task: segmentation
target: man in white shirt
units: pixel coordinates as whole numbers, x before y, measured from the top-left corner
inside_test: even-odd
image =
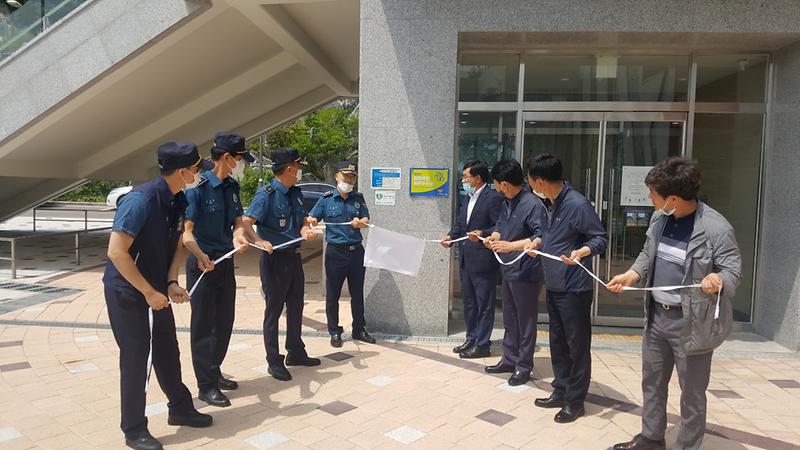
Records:
[[[462,201],[459,213],[450,231],[442,240],[442,246],[450,248],[450,241],[466,235],[470,239],[458,242],[461,286],[461,292],[464,304],[464,315],[467,329],[465,342],[452,350],[463,358],[482,358],[490,355],[490,339],[494,321],[494,310],[497,275],[499,266],[492,253],[482,245],[478,237],[490,235],[498,219],[502,206],[503,196],[494,190],[486,187],[489,177],[488,164],[478,160],[466,162],[462,175],[462,187],[468,196],[468,201]]]

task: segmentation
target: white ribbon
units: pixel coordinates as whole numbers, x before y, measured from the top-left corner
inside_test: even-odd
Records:
[[[623,291],[670,291],[691,288],[701,288],[702,284],[691,284],[689,285],[663,286],[651,287],[636,287],[624,286]],[[512,265],[519,261],[527,254],[538,255],[555,261],[564,262],[561,258],[557,256],[536,250],[531,250],[528,252],[523,252],[511,261],[506,262],[502,260],[497,252],[493,251],[494,256],[499,263],[505,265]],[[578,261],[573,261],[595,280],[607,288],[607,283],[594,274],[591,270]],[[717,300],[715,308],[714,318],[718,320],[719,316],[720,303],[722,288],[718,290]],[[438,242],[451,243],[460,241],[469,238],[466,236],[450,241],[434,240],[425,240],[428,242]],[[477,236],[482,242],[488,238]]]

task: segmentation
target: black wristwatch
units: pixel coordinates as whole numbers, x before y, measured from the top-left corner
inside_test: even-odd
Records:
[[[168,289],[172,284],[178,285],[179,287],[179,284],[177,280],[169,280],[167,285]]]

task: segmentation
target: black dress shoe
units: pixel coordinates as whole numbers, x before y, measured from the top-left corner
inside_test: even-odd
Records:
[[[490,349],[487,345],[486,347],[473,346],[459,353],[459,357],[465,359],[473,359],[486,357],[490,356]]]
[[[238,384],[236,381],[224,378],[225,377],[221,377],[218,381],[218,385],[219,389],[224,390],[234,390],[238,389]]]
[[[526,384],[530,378],[530,373],[525,371],[515,370],[510,378],[509,377],[508,384],[511,386],[517,386]]]
[[[515,368],[509,365],[503,364],[502,360],[495,365],[487,366],[485,368],[485,372],[492,374],[509,373],[513,373]]]
[[[341,333],[336,333],[338,334],[331,335],[330,342],[331,346],[337,348],[339,348],[343,346],[342,338],[341,337]]]
[[[168,417],[168,424],[175,426],[187,426],[197,428],[203,428],[211,426],[213,423],[213,419],[210,415],[201,413],[195,410],[188,413],[179,415],[170,413]]]
[[[471,341],[467,340],[462,344],[458,346],[457,346],[452,349],[453,353],[460,353],[468,349],[474,345]]]
[[[198,398],[203,401],[212,406],[222,407],[226,407],[231,405],[229,399],[221,392],[219,388],[213,388],[208,390],[200,392]]]
[[[367,343],[374,344],[376,343],[376,339],[371,336],[366,330],[362,330],[362,331],[354,333],[353,334],[353,339]]]
[[[666,450],[665,439],[656,440],[652,440],[645,437],[641,434],[637,434],[630,442],[621,443],[614,445],[613,450]]]
[[[285,366],[317,366],[321,364],[321,360],[317,358],[313,358],[306,355],[298,355],[288,354],[285,360]]]
[[[542,408],[560,408],[564,407],[565,403],[562,397],[552,394],[547,398],[537,398],[534,402],[535,406]]]
[[[162,450],[163,448],[162,444],[147,431],[143,434],[135,438],[130,439],[126,437],[125,443],[129,447],[138,450]]]
[[[586,413],[583,405],[581,402],[580,404],[571,405],[567,404],[554,416],[554,421],[558,423],[570,423],[575,421]]]
[[[267,373],[276,379],[280,381],[288,381],[292,379],[292,377],[290,373],[285,366],[281,363],[268,366]]]

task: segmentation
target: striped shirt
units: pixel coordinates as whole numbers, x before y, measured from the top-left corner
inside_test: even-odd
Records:
[[[695,214],[678,219],[673,216],[668,217],[663,231],[658,243],[654,270],[653,287],[682,285],[685,273],[685,262],[688,246],[694,226]],[[681,305],[681,291],[653,291],[653,299],[659,303],[670,305]]]

